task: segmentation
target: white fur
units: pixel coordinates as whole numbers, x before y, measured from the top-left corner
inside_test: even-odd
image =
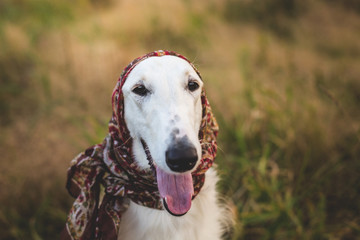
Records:
[[[149,167],[140,139],[144,139],[148,146],[156,166],[170,173],[177,174],[172,172],[166,164],[165,153],[170,143],[171,136],[175,128],[179,130],[176,136],[180,138],[186,135],[190,141],[195,147],[199,157],[198,162],[201,156],[201,148],[198,137],[202,111],[200,96],[203,84],[196,72],[185,60],[174,56],[163,56],[161,57],[151,57],[139,63],[129,75],[123,87],[125,111],[125,120],[133,140],[133,154],[140,167],[145,168]],[[221,238],[224,223],[228,215],[224,207],[219,204],[216,188],[217,178],[215,169],[210,169],[206,174],[205,184],[200,192],[192,202],[191,210],[183,216],[179,217],[172,216],[165,210],[157,210],[141,206],[131,202],[129,209],[123,215],[120,227],[119,239],[123,240],[152,239],[156,240],[169,239],[175,240],[190,239],[209,240]],[[131,91],[140,84],[145,86],[150,92],[145,96],[140,96]],[[187,88],[189,80],[197,82],[200,87],[195,91],[191,91]]]

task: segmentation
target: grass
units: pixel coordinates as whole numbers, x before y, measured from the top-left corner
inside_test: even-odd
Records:
[[[45,0],[31,1],[0,2],[0,117],[1,127],[0,150],[3,166],[0,172],[0,239],[51,239],[58,238],[72,201],[64,188],[66,170],[71,159],[88,146],[101,141],[107,131],[107,122],[111,114],[110,97],[112,89],[122,69],[134,58],[155,49],[169,49],[177,51],[192,59],[205,79],[207,92],[220,125],[218,164],[222,179],[219,187],[232,203],[237,222],[227,239],[356,239],[360,237],[359,200],[360,114],[360,92],[359,77],[360,47],[357,30],[360,24],[356,1],[351,2],[352,8],[340,1],[330,5],[324,1],[288,1],[285,5],[283,0],[238,2],[234,1],[173,1],[165,4],[161,1],[150,2],[143,0],[139,6],[127,1],[82,1],[75,4]]]

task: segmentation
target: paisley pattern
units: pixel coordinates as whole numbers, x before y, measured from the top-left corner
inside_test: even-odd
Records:
[[[68,171],[67,189],[72,196],[76,198],[67,219],[66,226],[61,235],[61,239],[107,239],[116,240],[121,220],[122,213],[127,209],[130,200],[140,205],[156,209],[163,209],[154,171],[150,169],[141,170],[131,155],[132,140],[124,120],[124,105],[122,87],[132,69],[140,62],[150,57],[160,57],[166,55],[171,55],[179,57],[189,62],[196,72],[200,75],[196,68],[183,56],[174,52],[161,50],[149,53],[132,61],[123,71],[114,89],[112,96],[112,103],[113,113],[109,125],[109,133],[101,144],[90,147],[71,161],[71,166]],[[217,150],[216,138],[218,131],[218,126],[211,110],[209,103],[203,90],[201,95],[202,107],[202,118],[199,137],[202,148],[202,156],[201,163],[196,170],[192,173],[194,186],[194,197],[198,194],[204,183],[206,171],[212,166]]]

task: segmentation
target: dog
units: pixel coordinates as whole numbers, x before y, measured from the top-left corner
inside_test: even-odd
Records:
[[[159,58],[148,58],[135,67],[128,77],[122,89],[124,94],[125,112],[125,118],[128,128],[133,139],[133,152],[136,160],[141,167],[148,168],[148,163],[140,139],[144,139],[149,147],[156,169],[166,175],[174,175],[178,176],[187,175],[198,165],[201,155],[201,148],[198,135],[202,113],[200,94],[203,87],[203,82],[189,63],[176,56],[164,56]],[[131,203],[129,208],[125,213],[120,228],[119,239],[171,239],[175,240],[190,239],[220,239],[223,231],[222,226],[224,211],[219,204],[216,188],[218,178],[215,170],[211,168],[206,174],[205,184],[199,194],[192,202],[189,196],[180,207],[163,211],[155,210]],[[167,186],[165,182],[157,182],[163,184],[162,188],[181,186]],[[174,211],[176,215],[186,214],[182,216],[174,217]]]
[[[93,149],[84,153],[73,162],[72,172],[76,172],[79,168],[74,167],[87,161],[92,162],[96,159],[97,153],[102,154],[108,149],[113,150],[117,146],[121,147],[131,141],[131,166],[136,166],[136,172],[154,174],[155,192],[150,194],[150,190],[140,190],[150,195],[156,195],[157,205],[147,205],[130,197],[133,192],[140,191],[138,187],[118,188],[114,191],[106,190],[112,194],[118,196],[120,192],[124,199],[130,199],[127,203],[126,210],[122,211],[116,233],[119,240],[127,239],[136,240],[145,239],[168,240],[199,239],[216,240],[221,239],[226,226],[230,226],[232,219],[226,204],[220,203],[216,185],[219,179],[212,162],[216,152],[216,145],[217,125],[211,113],[206,107],[208,103],[203,88],[204,84],[198,71],[186,58],[173,52],[163,51],[157,51],[135,61],[127,67],[122,76],[123,80],[117,86],[113,98],[113,102],[121,102],[122,110],[115,104],[113,110],[122,114],[114,114],[109,126],[110,133],[114,132],[119,133],[121,126],[126,125],[125,131],[130,135],[122,140],[115,140],[113,145]],[[71,227],[79,223],[80,207],[73,207],[68,221],[67,232],[74,232]],[[109,170],[113,165],[109,159],[116,158],[111,155],[101,155]],[[113,135],[107,138],[107,143],[113,139],[119,139]],[[101,217],[96,217],[97,221],[102,222]],[[75,194],[80,205],[79,195]],[[79,231],[83,234],[85,226]],[[104,232],[102,239],[107,239]],[[204,157],[210,153],[210,158]],[[83,194],[84,198],[90,194]],[[104,199],[101,205],[106,204]],[[205,132],[206,127],[210,133]],[[88,217],[88,211],[84,216]]]

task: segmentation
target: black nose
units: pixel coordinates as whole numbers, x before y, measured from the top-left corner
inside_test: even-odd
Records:
[[[195,148],[192,144],[187,141],[181,141],[171,145],[166,152],[166,162],[168,166],[172,171],[179,172],[184,172],[192,169],[196,164],[197,158],[198,160],[197,152]]]

